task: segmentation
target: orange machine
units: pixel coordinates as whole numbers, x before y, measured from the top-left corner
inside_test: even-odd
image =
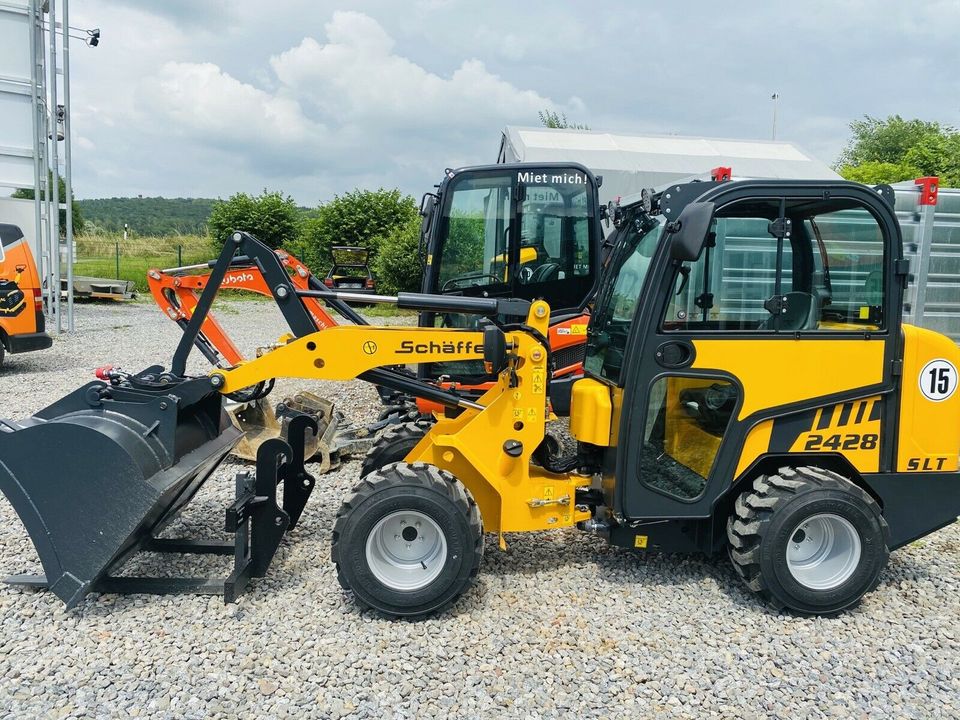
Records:
[[[52,344],[52,338],[46,334],[41,285],[33,255],[20,227],[10,223],[0,223],[0,366],[7,352],[13,354],[49,348]]]
[[[164,270],[152,269],[148,272],[148,285],[155,301],[165,314],[184,328],[193,316],[200,294],[209,282],[210,273],[201,271],[210,269],[210,263]],[[581,373],[589,314],[582,313],[557,320],[550,328],[549,339],[555,369],[553,373],[555,380],[568,381]],[[235,366],[245,359],[213,314],[209,313],[203,321],[197,343],[198,348],[214,365]],[[241,259],[225,275],[220,289],[245,290],[269,297],[273,295],[258,267]],[[312,274],[307,266],[290,253],[278,248],[275,252],[297,290],[327,289]],[[317,297],[301,297],[318,329],[322,330],[338,324]],[[483,393],[492,383],[457,384],[442,382],[445,387],[462,391]],[[423,399],[417,399],[418,410],[424,414],[441,410],[440,406]],[[340,303],[337,309],[354,323],[365,324],[362,318]],[[556,407],[559,414],[566,414],[566,408]]]
[[[148,286],[155,301],[166,315],[183,327],[190,321],[202,291],[207,284],[210,273],[185,274],[211,268],[209,263],[165,270],[151,269],[148,273]],[[198,342],[199,349],[214,364],[220,364],[222,359],[229,366],[238,365],[244,358],[212,313],[206,316],[201,326],[201,335],[206,341],[202,344]],[[254,265],[245,265],[241,263],[227,271],[220,289],[245,290],[269,297],[273,296],[258,268]],[[291,278],[292,284],[299,289],[311,289],[311,272],[301,261],[283,250],[275,250],[276,254]],[[337,324],[318,299],[306,297],[302,300],[318,329],[322,330]]]

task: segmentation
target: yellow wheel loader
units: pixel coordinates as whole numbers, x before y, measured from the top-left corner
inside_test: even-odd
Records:
[[[444,406],[436,421],[388,442],[397,462],[368,457],[364,476],[338,511],[331,546],[340,581],[360,603],[392,616],[418,617],[442,610],[469,588],[480,569],[485,533],[495,534],[502,549],[511,533],[574,528],[603,535],[613,545],[647,551],[726,552],[749,588],[773,603],[803,613],[829,615],[851,607],[877,584],[891,551],[955,521],[960,509],[960,395],[956,394],[960,351],[947,337],[901,323],[902,298],[909,274],[890,189],[837,181],[741,181],[677,184],[623,210],[588,329],[585,377],[573,384],[570,426],[578,451],[568,459],[544,450],[552,363],[549,341],[550,307],[538,299],[366,294],[362,299],[430,312],[471,314],[483,319],[475,329],[346,326],[311,332],[303,297],[354,299],[347,293],[294,287],[273,252],[245,233],[236,233],[218,260],[169,369],[156,366],[130,376],[114,370],[26,420],[0,422],[0,488],[15,508],[37,549],[46,576],[10,578],[16,584],[48,587],[71,607],[92,591],[221,593],[230,601],[266,572],[278,544],[303,512],[314,481],[299,459],[310,418],[295,416],[289,438],[262,444],[255,474],[241,473],[224,523],[234,543],[160,536],[163,526],[186,504],[239,437],[224,416],[222,397],[279,377],[370,381]],[[291,329],[274,351],[202,378],[184,375],[185,359],[235,253],[256,261]],[[122,562],[138,551],[230,553],[235,569],[226,579],[119,577]],[[494,384],[478,399],[390,369],[398,365],[482,360]]]

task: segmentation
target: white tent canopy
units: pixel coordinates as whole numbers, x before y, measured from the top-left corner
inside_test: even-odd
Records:
[[[621,135],[581,130],[507,126],[503,132],[498,162],[579,162],[604,179],[600,194],[601,202],[638,193],[645,188],[655,188],[691,176],[707,176],[714,167],[731,167],[734,177],[810,179],[839,179],[839,174],[792,143],[787,142],[648,135]]]

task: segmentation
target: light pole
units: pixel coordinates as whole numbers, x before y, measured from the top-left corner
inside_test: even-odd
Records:
[[[74,316],[74,223],[72,203],[73,198],[72,183],[71,108],[70,94],[69,13],[68,0],[62,0],[63,54],[64,130],[65,187],[66,251],[67,286],[67,330],[72,333],[75,329]]]
[[[773,104],[772,138],[772,140],[776,140],[777,124],[777,113],[778,107],[779,93],[774,92],[771,97]]]

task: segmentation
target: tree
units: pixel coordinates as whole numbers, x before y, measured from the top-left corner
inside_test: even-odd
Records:
[[[852,136],[837,162],[838,171],[845,178],[871,184],[896,182],[922,176],[939,176],[943,186],[960,186],[960,134],[954,128],[934,122],[917,119],[905,120],[898,114],[881,119],[868,116],[850,123]]]
[[[845,179],[869,185],[887,184],[919,177],[924,175],[919,169],[905,162],[895,163],[871,161],[856,165],[850,165],[839,168],[839,172]]]
[[[88,233],[98,231],[109,233],[122,232],[128,226],[129,231],[144,236],[169,236],[183,234],[207,234],[207,223],[216,200],[203,198],[113,197],[114,198],[85,199],[78,202],[83,211],[86,224],[84,231]]]
[[[74,231],[77,233],[82,232],[85,224],[81,208],[74,196],[71,204],[72,210]],[[12,194],[13,198],[34,200],[34,188],[21,188],[15,190]],[[65,204],[66,200],[66,186],[64,178],[58,176],[59,184],[59,191],[58,195],[59,203]],[[59,225],[61,234],[65,234],[66,228],[66,210],[62,209],[59,213]],[[53,176],[52,172],[48,172],[48,187],[53,184]],[[45,201],[46,195],[45,190],[41,190],[40,198]]]
[[[334,245],[351,245],[365,247],[375,256],[379,250],[381,242],[394,231],[419,217],[414,198],[408,195],[403,195],[399,189],[387,190],[382,188],[375,191],[357,189],[342,195],[335,196],[333,200],[320,206],[315,217],[306,220],[303,235],[305,259],[316,272],[325,271],[331,264],[330,248]]]
[[[419,251],[421,221],[417,215],[410,218],[401,225],[396,226],[381,242],[379,251],[373,262],[373,269],[376,275],[378,292],[393,294],[400,292],[415,292],[420,290],[422,279],[423,267]]]
[[[265,189],[260,196],[253,196],[240,192],[236,193],[227,200],[218,199],[213,205],[208,222],[209,234],[217,247],[222,246],[234,231],[247,231],[272,248],[277,248],[297,240],[301,230],[301,214],[292,197],[285,196],[279,191],[270,192]]]
[[[538,116],[542,125],[548,128],[590,130],[589,126],[585,124],[573,123],[569,122],[565,114],[547,109],[538,112]]]

